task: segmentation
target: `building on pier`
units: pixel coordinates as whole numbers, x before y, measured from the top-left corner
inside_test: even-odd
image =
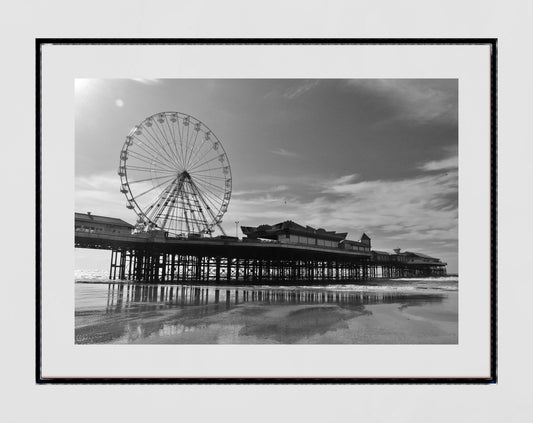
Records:
[[[339,247],[346,250],[363,252],[369,254],[371,253],[371,240],[369,236],[364,233],[359,241],[348,240],[344,239],[339,243]]]
[[[387,252],[375,250],[373,250],[372,253],[372,260],[379,263],[388,262],[392,261],[391,258],[391,254]]]
[[[347,233],[338,233],[334,231],[328,231],[322,228],[316,229],[310,226],[304,226],[291,221],[286,221],[272,225],[262,225],[255,227],[245,226],[241,226],[241,230],[247,237],[247,239],[269,240],[276,241],[280,243],[297,244],[312,246],[335,248],[363,253],[367,255],[371,255],[371,238],[364,233],[359,241],[355,241],[346,239]]]
[[[440,259],[433,257],[429,256],[425,254],[414,252],[406,251],[399,254],[405,258],[404,262],[411,264],[438,264],[442,263]]]
[[[281,243],[298,244],[334,248],[340,248],[353,251],[370,252],[370,239],[365,233],[360,241],[354,241],[346,240],[347,233],[338,233],[334,231],[327,231],[322,228],[316,229],[310,226],[303,226],[291,221],[286,221],[273,225],[262,225],[255,227],[245,226],[241,226],[242,232],[250,239],[261,239],[277,241]]]
[[[90,212],[86,213],[79,213],[75,212],[75,231],[78,232],[92,233],[111,234],[130,234],[134,227],[134,226],[120,219],[104,216],[94,215]]]

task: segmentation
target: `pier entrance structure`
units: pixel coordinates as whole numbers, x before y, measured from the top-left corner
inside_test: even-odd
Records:
[[[161,283],[167,282],[215,284],[261,284],[268,283],[285,284],[353,282],[383,277],[389,278],[444,275],[446,264],[435,258],[409,252],[390,254],[371,251],[371,239],[365,235],[358,241],[350,241],[350,245],[346,245],[345,234],[305,227],[292,222],[285,222],[275,225],[263,225],[256,228],[242,227],[243,233],[253,235],[242,239],[227,236],[178,238],[170,237],[163,231],[146,231],[142,232],[128,231],[120,219],[115,219],[116,226],[112,225],[113,218],[91,215],[92,230],[82,230],[81,226],[87,226],[87,216],[76,212],[75,247],[112,250],[109,279]],[[288,232],[289,237],[282,241],[266,238],[276,232],[277,237]],[[302,228],[306,229],[304,235],[293,236]],[[337,244],[324,244],[328,240],[338,240]]]

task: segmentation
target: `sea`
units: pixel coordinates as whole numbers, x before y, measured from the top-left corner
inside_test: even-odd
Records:
[[[80,270],[75,272],[75,344],[105,344],[109,343],[146,344],[458,344],[458,277],[382,279],[353,283],[319,285],[304,284],[297,286],[255,285],[150,284],[110,281],[107,272],[95,270]]]

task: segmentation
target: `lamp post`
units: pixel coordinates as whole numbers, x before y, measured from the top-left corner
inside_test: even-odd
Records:
[[[235,221],[236,227],[236,236],[238,239],[238,227],[239,221]]]

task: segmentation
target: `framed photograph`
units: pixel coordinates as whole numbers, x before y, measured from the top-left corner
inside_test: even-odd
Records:
[[[42,383],[496,383],[496,95],[497,43],[495,39],[198,39],[38,39],[36,43],[37,183],[37,340],[36,381]]]

